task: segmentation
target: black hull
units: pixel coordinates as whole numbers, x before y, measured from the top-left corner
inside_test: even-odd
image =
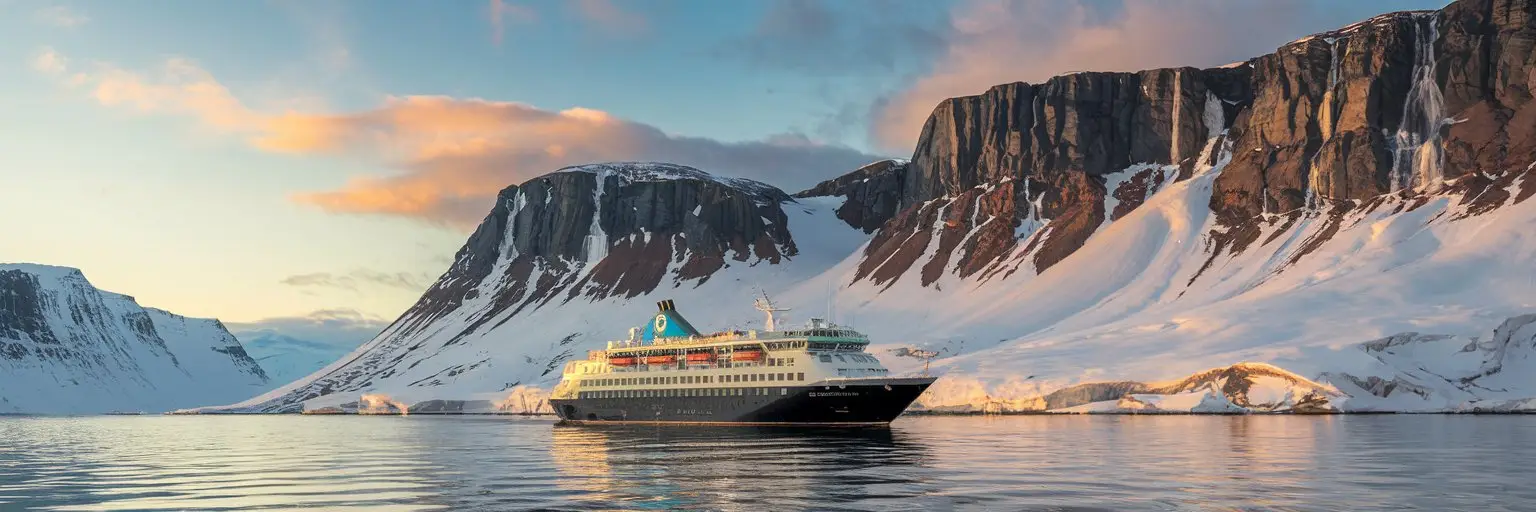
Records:
[[[721,396],[664,396],[642,397],[551,399],[550,404],[566,424],[652,423],[681,424],[866,426],[887,424],[896,418],[932,383],[932,378],[894,380],[883,382],[839,385],[785,386],[745,388],[743,395]]]

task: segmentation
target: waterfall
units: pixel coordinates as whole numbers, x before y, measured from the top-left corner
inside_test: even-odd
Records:
[[[1443,163],[1440,132],[1446,121],[1443,110],[1443,96],[1435,81],[1435,67],[1434,44],[1438,38],[1437,15],[1414,15],[1415,52],[1411,86],[1403,106],[1402,118],[1393,140],[1392,191],[1410,189],[1414,190],[1438,188],[1443,180]]]
[[[1203,121],[1206,128],[1208,138],[1217,137],[1225,130],[1225,114],[1221,99],[1217,97],[1214,93],[1208,90],[1206,96],[1204,107]]]
[[[1024,180],[1024,197],[1026,204],[1026,219],[1032,219],[1035,214],[1033,207],[1033,202],[1030,196],[1031,181],[1029,176],[1026,176]]]
[[[1324,144],[1332,137],[1334,130],[1334,97],[1339,77],[1339,70],[1338,47],[1340,39],[1331,37],[1324,40],[1330,44],[1330,63],[1328,77],[1328,85],[1318,106],[1317,119],[1321,139]],[[1320,205],[1323,195],[1319,190],[1322,184],[1322,169],[1317,165],[1322,153],[1322,144],[1317,152],[1310,158],[1308,180],[1305,205],[1310,208],[1316,208]]]
[[[596,184],[593,196],[593,215],[589,230],[583,241],[584,260],[592,265],[605,258],[608,252],[608,236],[601,226],[600,221],[600,216],[608,171],[605,170],[596,174]]]
[[[1182,98],[1180,71],[1176,69],[1173,76],[1172,110],[1170,132],[1171,139],[1170,150],[1170,163],[1174,165],[1180,165],[1180,121]]]

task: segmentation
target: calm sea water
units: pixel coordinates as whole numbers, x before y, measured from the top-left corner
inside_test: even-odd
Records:
[[[139,417],[0,418],[0,510],[268,510],[272,509],[447,510],[569,509],[574,510],[1052,510],[1137,509],[1356,510],[1416,508],[1426,510],[1536,510],[1536,486],[1530,485],[1536,448],[1536,416],[1476,416],[1223,417],[1151,416],[906,417],[886,429],[844,430],[666,427],[561,427],[548,420],[512,417],[143,416]]]

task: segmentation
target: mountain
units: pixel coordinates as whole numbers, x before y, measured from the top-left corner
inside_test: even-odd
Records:
[[[142,307],[131,297],[95,289],[78,269],[27,264],[0,264],[0,413],[85,413],[119,411],[157,411],[227,402],[266,388],[268,376],[218,320],[187,318],[158,309]]]
[[[301,380],[224,410],[277,412],[356,401],[362,393],[387,394],[407,403],[433,399],[495,399],[514,388],[554,383],[563,363],[618,337],[649,313],[651,301],[671,297],[699,326],[750,326],[757,318],[746,302],[760,288],[806,316],[829,316],[854,325],[886,345],[872,347],[896,371],[919,371],[915,348],[941,353],[931,370],[945,374],[916,404],[932,410],[1048,410],[1084,412],[1463,409],[1496,399],[1503,408],[1525,408],[1521,389],[1497,396],[1423,382],[1432,348],[1387,358],[1380,339],[1461,340],[1536,310],[1536,200],[1536,62],[1536,0],[1460,0],[1439,11],[1391,13],[1285,44],[1270,54],[1222,67],[1068,74],[1037,84],[1013,83],[938,104],[910,159],[879,161],[791,196],[767,184],[724,178],[669,164],[616,163],[567,168],[507,189],[437,283],[390,327],[351,355]],[[1505,365],[1500,375],[1523,375],[1516,365]]]
[[[308,375],[347,354],[351,350],[330,344],[307,340],[283,334],[271,329],[264,329],[253,331],[236,331],[235,335],[241,342],[249,356],[258,363],[268,376],[270,385],[280,385]]]

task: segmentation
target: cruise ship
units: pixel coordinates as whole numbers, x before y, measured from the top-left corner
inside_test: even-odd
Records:
[[[867,350],[869,339],[855,330],[813,318],[802,328],[776,331],[774,315],[778,310],[765,295],[754,304],[767,315],[763,330],[730,330],[704,334],[694,328],[676,309],[672,300],[659,301],[657,313],[642,327],[631,328],[628,339],[608,342],[606,350],[591,350],[585,359],[567,362],[560,382],[553,391],[549,402],[565,424],[628,423],[683,423],[690,424],[884,426],[897,417],[936,379],[932,376],[895,377]]]

